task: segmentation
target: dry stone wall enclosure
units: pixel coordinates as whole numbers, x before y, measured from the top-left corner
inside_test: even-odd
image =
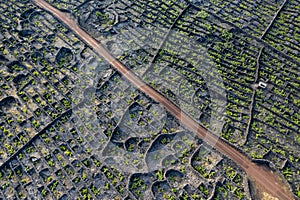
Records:
[[[0,198],[7,199],[147,199],[216,199],[257,199],[254,187],[243,170],[231,160],[197,137],[160,105],[134,86],[66,26],[49,13],[39,8],[31,0],[4,0],[0,4]],[[245,1],[193,0],[135,0],[46,0],[53,6],[67,13],[78,22],[79,26],[100,42],[114,56],[144,81],[176,105],[204,127],[242,152],[253,161],[275,172],[286,183],[296,199],[300,199],[300,69],[300,5],[298,0],[249,0]]]

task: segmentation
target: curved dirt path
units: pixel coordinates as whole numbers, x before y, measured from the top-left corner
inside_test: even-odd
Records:
[[[133,84],[141,91],[149,96],[154,100],[160,103],[168,111],[172,114],[184,125],[190,130],[197,134],[201,138],[220,152],[227,156],[240,166],[247,174],[254,183],[259,193],[266,196],[271,196],[275,199],[284,200],[290,200],[294,199],[293,196],[284,184],[277,176],[270,171],[268,171],[254,163],[243,154],[225,142],[209,132],[201,126],[193,119],[185,113],[182,110],[144,82],[136,75],[115,58],[98,42],[87,33],[80,28],[74,20],[67,14],[62,12],[43,0],[32,0],[39,7],[50,13],[66,25],[78,36],[91,47],[97,54],[101,56]]]

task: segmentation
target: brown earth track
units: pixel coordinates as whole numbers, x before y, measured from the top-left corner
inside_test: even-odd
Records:
[[[294,199],[293,196],[283,181],[282,181],[274,174],[270,170],[266,170],[254,163],[246,156],[216,136],[209,132],[179,108],[166,98],[147,84],[115,58],[98,42],[78,26],[76,22],[67,14],[62,12],[43,0],[32,0],[39,7],[50,13],[66,25],[78,36],[91,47],[97,54],[101,56],[133,84],[141,91],[149,96],[154,100],[160,103],[168,111],[172,114],[184,125],[190,130],[197,134],[201,138],[220,152],[227,156],[231,159],[243,169],[254,183],[260,194],[268,194],[280,200],[290,200]]]

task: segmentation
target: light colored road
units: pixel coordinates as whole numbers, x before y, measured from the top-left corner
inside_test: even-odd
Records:
[[[198,135],[202,139],[219,151],[231,159],[241,167],[255,184],[258,190],[261,194],[266,193],[281,200],[290,200],[294,199],[289,191],[284,187],[284,183],[279,180],[272,172],[266,170],[252,162],[247,157],[225,142],[209,132],[175,105],[155,90],[148,85],[121,63],[117,60],[98,42],[87,33],[80,28],[75,21],[70,18],[69,15],[58,10],[43,0],[33,0],[36,5],[52,14],[66,25],[77,35],[91,47],[97,54],[101,56],[107,61],[141,91],[163,106],[172,114],[184,125],[190,130]]]

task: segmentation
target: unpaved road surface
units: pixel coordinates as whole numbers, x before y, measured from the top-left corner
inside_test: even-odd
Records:
[[[101,56],[141,91],[163,106],[172,114],[184,125],[190,130],[197,134],[199,137],[215,148],[220,152],[227,156],[241,167],[255,184],[260,194],[267,193],[267,194],[280,200],[290,200],[294,199],[292,194],[288,190],[282,188],[288,188],[283,182],[279,180],[277,176],[270,171],[263,168],[257,165],[250,160],[243,154],[216,136],[210,133],[193,119],[185,113],[179,108],[147,84],[115,58],[98,42],[87,33],[79,27],[77,23],[67,14],[58,10],[48,3],[43,0],[33,0],[34,3],[41,8],[50,13],[66,25],[78,36],[90,46],[97,54]]]

